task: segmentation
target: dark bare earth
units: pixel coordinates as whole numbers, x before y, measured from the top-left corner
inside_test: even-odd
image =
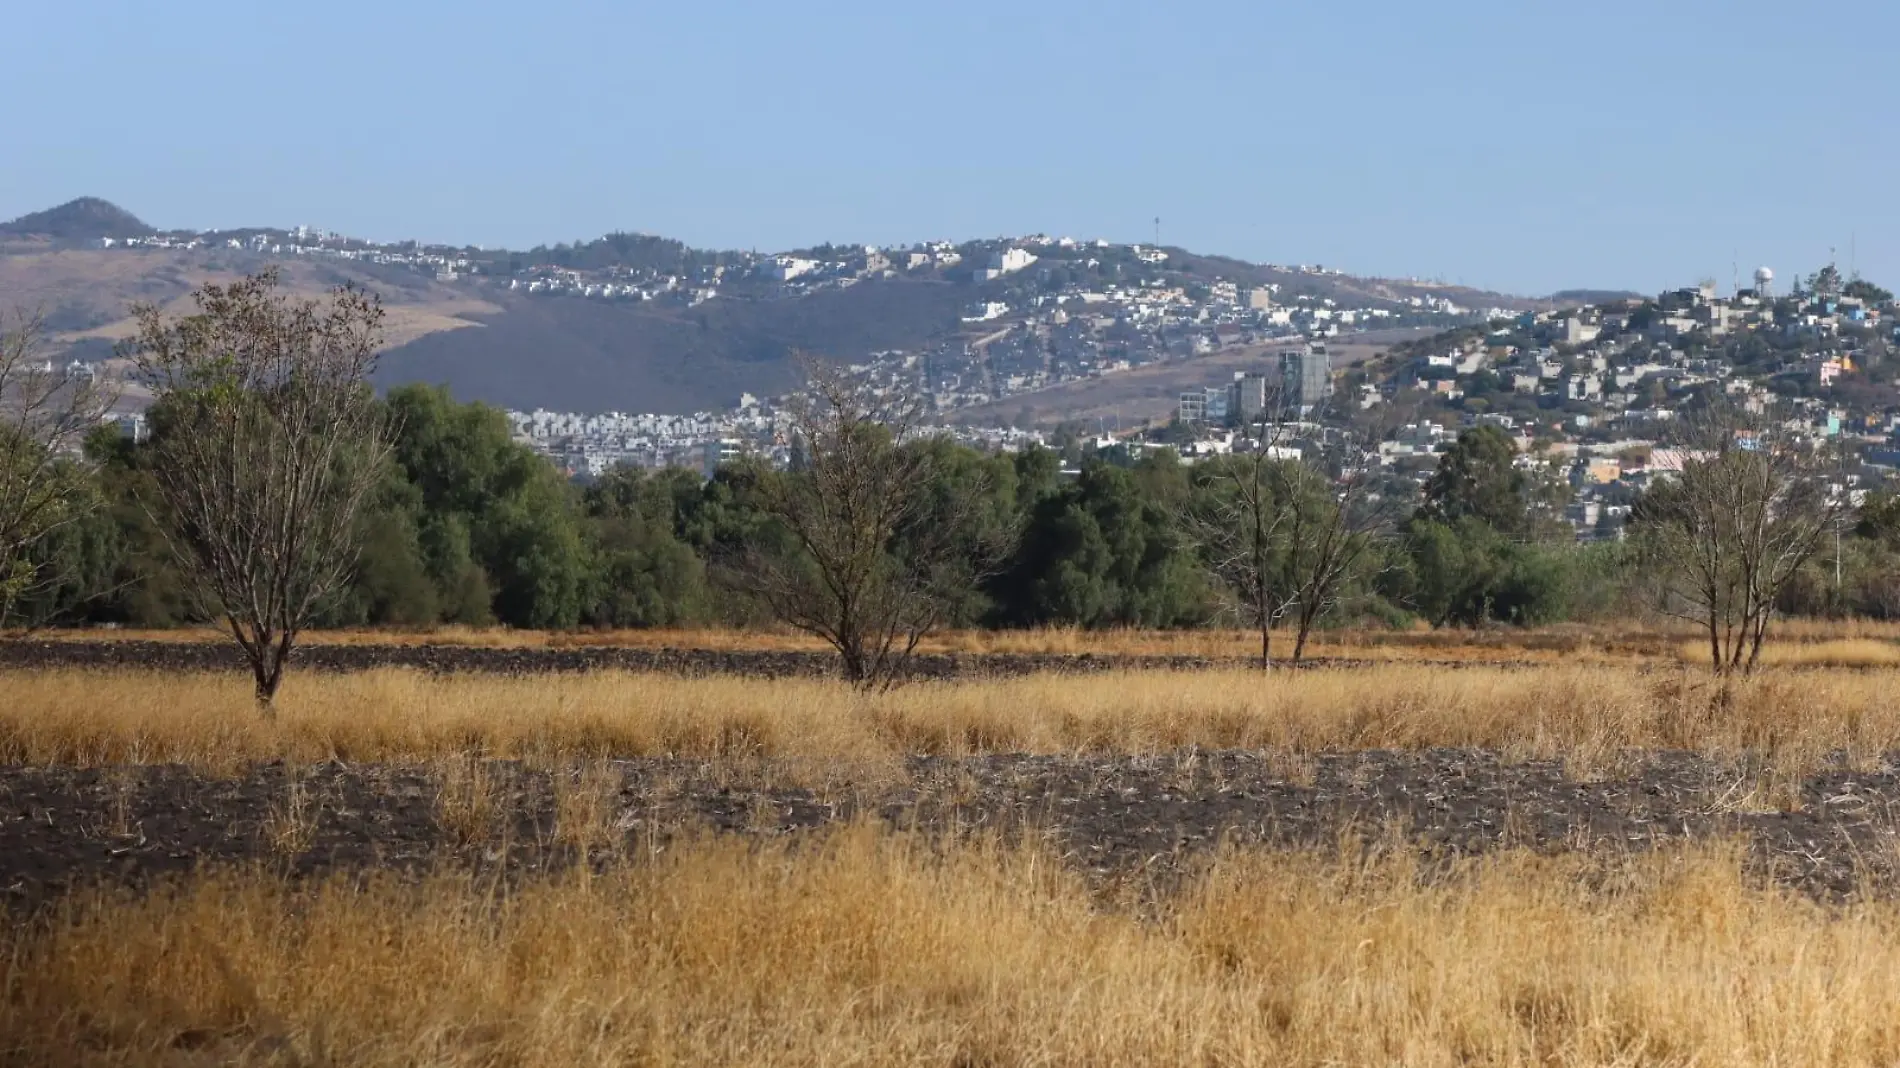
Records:
[[[838,659],[828,652],[748,651],[624,647],[508,648],[448,645],[302,645],[293,652],[294,666],[309,670],[342,672],[404,667],[435,673],[537,674],[613,670],[672,673],[689,676],[726,675],[766,678],[835,676]],[[97,668],[186,672],[247,670],[237,646],[229,641],[180,642],[68,640],[34,641],[0,641],[0,669]],[[909,675],[922,680],[1060,672],[1156,669],[1192,670],[1220,666],[1246,666],[1246,660],[1221,661],[1194,657],[995,654],[967,655],[919,654],[911,660]]]
[[[1312,756],[1248,752],[1187,752],[1151,757],[1050,757],[924,758],[853,781],[805,768],[647,760],[615,762],[593,769],[608,786],[605,824],[612,835],[588,854],[591,862],[646,855],[685,834],[795,835],[860,817],[935,834],[992,831],[1034,837],[1104,890],[1167,886],[1224,842],[1323,846],[1402,834],[1440,857],[1520,845],[1542,850],[1629,851],[1689,838],[1740,837],[1761,872],[1826,899],[1896,887],[1897,764],[1866,772],[1838,767],[1797,782],[1775,782],[1771,774],[1677,753],[1631,754],[1591,776],[1551,763],[1504,763],[1486,752],[1438,750]],[[559,832],[554,777],[547,771],[496,762],[474,766],[493,783],[493,813],[473,835],[441,799],[442,769],[366,765],[262,766],[228,779],[177,767],[0,769],[0,902],[28,912],[57,899],[65,888],[102,881],[134,886],[208,866],[253,863],[299,875],[384,868],[418,872],[446,864],[515,876],[575,864],[580,854]],[[301,810],[305,836],[284,833]]]

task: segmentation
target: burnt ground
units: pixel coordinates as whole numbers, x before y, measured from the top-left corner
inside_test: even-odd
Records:
[[[397,667],[440,673],[537,674],[614,670],[673,673],[690,676],[729,675],[766,678],[825,677],[837,674],[837,659],[829,652],[607,647],[507,648],[448,645],[309,645],[297,646],[292,659],[294,668],[338,672]],[[0,669],[91,668],[133,668],[162,671],[246,671],[238,646],[229,641],[66,640],[0,640]],[[1253,660],[1168,656],[1018,654],[917,654],[906,675],[917,680],[1149,669],[1193,670],[1252,665]],[[1359,666],[1364,662],[1335,659],[1303,661],[1302,667]]]
[[[1551,762],[1506,762],[1481,751],[1435,750],[1306,756],[1253,752],[1184,752],[1158,756],[921,758],[857,781],[834,777],[815,786],[809,769],[646,759],[593,765],[609,835],[585,853],[591,863],[644,855],[684,835],[796,836],[852,819],[870,819],[931,834],[991,831],[1034,837],[1104,890],[1165,886],[1194,869],[1220,843],[1329,847],[1403,834],[1437,856],[1480,853],[1500,847],[1625,852],[1688,839],[1741,838],[1758,870],[1823,898],[1900,890],[1900,849],[1896,849],[1900,764],[1859,771],[1840,766],[1794,780],[1685,753],[1628,754],[1590,776]],[[445,795],[443,768],[328,764],[296,768],[268,764],[228,778],[172,766],[103,768],[17,767],[0,769],[0,903],[30,912],[75,885],[103,882],[131,885],[220,864],[260,864],[299,876],[387,868],[418,872],[448,863],[513,876],[572,865],[584,854],[558,832],[560,801],[550,772],[509,763],[471,764]],[[490,796],[491,812],[455,799]],[[589,769],[571,769],[562,781],[584,781]],[[468,792],[468,781],[487,782],[491,790]]]

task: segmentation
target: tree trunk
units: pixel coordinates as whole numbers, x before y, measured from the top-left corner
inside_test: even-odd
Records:
[[[267,718],[274,718],[274,699],[281,686],[295,636],[286,632],[276,641],[265,640],[258,643],[257,652],[250,656],[254,679],[254,696],[260,712]]]
[[[1259,667],[1262,671],[1270,669],[1272,663],[1271,654],[1271,618],[1263,618],[1260,625],[1260,644]]]
[[[1307,612],[1303,605],[1296,638],[1294,650],[1291,659],[1292,663],[1297,664],[1301,662],[1314,620]]]
[[[1744,672],[1751,675],[1758,665],[1760,656],[1765,639],[1765,634],[1769,619],[1769,613],[1773,609],[1764,609],[1752,625],[1749,640],[1749,651]]]

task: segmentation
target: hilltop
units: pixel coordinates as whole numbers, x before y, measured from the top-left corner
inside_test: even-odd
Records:
[[[60,350],[94,359],[129,332],[132,302],[179,303],[194,286],[278,265],[293,292],[313,294],[348,281],[380,292],[393,311],[380,381],[448,383],[458,396],[521,409],[691,412],[730,407],[742,392],[768,396],[792,385],[791,353],[805,350],[850,363],[888,362],[930,375],[946,410],[982,406],[1005,411],[1014,395],[1038,391],[1038,420],[1061,418],[1073,391],[1049,388],[1128,369],[1303,337],[1350,335],[1367,328],[1443,329],[1494,313],[1551,308],[1554,302],[1406,279],[1363,278],[1316,266],[1257,264],[1185,250],[1033,236],[883,248],[826,245],[772,255],[701,249],[651,234],[611,234],[592,241],[515,250],[377,243],[325,231],[260,227],[213,231],[159,230],[103,199],[84,198],[0,225],[0,305],[40,309]]]
[[[0,240],[36,238],[59,243],[94,242],[104,239],[122,240],[152,235],[158,231],[133,214],[105,200],[94,197],[81,197],[53,208],[28,214],[0,224]]]

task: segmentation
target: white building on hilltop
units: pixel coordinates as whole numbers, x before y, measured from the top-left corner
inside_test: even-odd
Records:
[[[976,272],[976,277],[979,282],[986,281],[1022,270],[1036,261],[1037,257],[1024,249],[1012,247],[991,257],[988,266]]]
[[[774,258],[765,265],[767,275],[779,281],[789,281],[810,273],[818,267],[817,261],[782,255]]]

